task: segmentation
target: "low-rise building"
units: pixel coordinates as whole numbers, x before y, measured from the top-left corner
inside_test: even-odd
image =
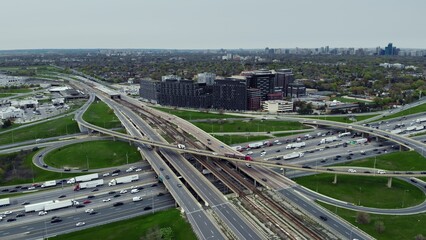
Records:
[[[293,110],[293,102],[281,100],[268,100],[270,101],[266,101],[262,102],[262,106],[263,110],[273,114],[275,113],[292,112]]]
[[[0,108],[0,119],[18,118],[22,118],[24,115],[24,110],[14,107],[8,107],[4,108]]]

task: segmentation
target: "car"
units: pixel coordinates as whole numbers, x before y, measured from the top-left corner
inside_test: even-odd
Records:
[[[94,215],[98,213],[97,211],[93,211],[88,214],[90,215]]]
[[[122,171],[119,169],[117,169],[112,172],[113,174],[116,173],[120,173]]]
[[[94,195],[90,195],[86,198],[91,199],[95,198],[95,196]]]
[[[10,218],[6,220],[8,221],[7,222],[17,221],[16,220],[15,218]]]
[[[48,165],[45,164],[41,165],[45,168],[48,168]]]
[[[302,168],[311,169],[311,167],[306,165],[303,165]]]
[[[358,172],[354,169],[348,169],[348,172],[351,173],[355,173]]]
[[[64,168],[64,171],[71,171],[71,169],[69,168]]]
[[[47,212],[45,211],[39,211],[38,215],[41,216],[43,216],[47,214]]]
[[[18,217],[24,217],[26,215],[23,213],[19,213],[15,216]]]
[[[181,187],[183,186],[179,183],[178,182],[177,187],[181,188],[179,187]]]
[[[109,171],[108,173],[105,173],[101,176],[105,177],[110,176],[110,175]]]
[[[58,218],[54,218],[56,219],[51,220],[51,223],[55,223],[62,222],[62,219]]]
[[[94,209],[92,208],[88,208],[90,209],[86,209],[85,212],[85,213],[89,213],[94,211]]]
[[[21,190],[27,190],[28,188],[28,186],[25,186],[21,187]]]
[[[61,195],[57,198],[65,198],[67,196],[65,195]]]
[[[416,183],[417,183],[417,180],[413,179],[410,179],[411,182]]]
[[[367,170],[368,171],[364,171],[364,173],[371,173],[371,172]]]
[[[254,154],[252,153],[254,152],[250,151],[246,153],[248,154],[246,155],[249,155]]]
[[[19,190],[15,189],[13,189],[9,191],[10,193],[17,192]]]
[[[136,170],[135,168],[135,172],[139,172],[143,170],[141,168],[137,168]]]
[[[88,170],[89,169],[85,169],[81,170],[81,172],[87,172]]]
[[[5,210],[4,215],[9,215],[13,213],[12,211],[6,211]]]
[[[5,188],[7,189],[2,189],[2,192],[9,192],[9,189]]]
[[[151,210],[153,208],[151,206],[147,206],[143,209],[146,210]]]
[[[169,175],[164,176],[167,178],[165,179],[170,179]]]
[[[128,192],[126,191],[128,190],[124,189],[120,191],[120,194],[124,194]]]
[[[56,219],[61,217],[58,216],[53,216],[52,215],[51,220]]]
[[[159,168],[161,172],[162,171],[165,169],[161,167]]]
[[[141,186],[140,186],[136,188],[139,190],[143,190],[145,188]]]
[[[82,208],[86,206],[82,205],[77,205],[74,207],[78,208]]]
[[[112,200],[109,198],[105,199],[103,199],[103,202],[108,202]]]
[[[324,221],[327,221],[329,219],[325,216],[322,215],[318,217],[320,218],[320,219]]]
[[[115,194],[117,192],[113,191],[111,191],[107,194]]]
[[[90,200],[86,200],[82,202],[84,203],[82,204],[88,204],[92,202]]]
[[[161,192],[156,195],[158,196],[163,196],[165,194]]]
[[[327,171],[334,171],[334,169],[328,168],[327,167]]]
[[[129,172],[131,172],[135,169],[132,168],[130,168],[126,170],[127,174]]]
[[[120,174],[116,173],[114,173],[110,176],[118,176]]]
[[[37,187],[34,186],[30,186],[32,187],[28,187],[28,190],[33,190]]]
[[[121,197],[121,194],[117,194],[113,196],[114,198]]]
[[[20,205],[27,205],[31,203],[29,201],[25,201]]]
[[[155,184],[152,184],[151,187],[157,187],[159,185]]]
[[[131,190],[131,194],[137,193],[140,191],[136,188]]]
[[[77,222],[76,225],[76,227],[84,226],[85,224],[85,222]]]
[[[275,151],[277,152],[281,152],[281,150],[279,149],[277,150]]]
[[[117,202],[112,205],[115,207],[120,206],[124,204],[123,202]]]
[[[265,182],[267,182],[267,179],[265,178],[260,179]]]
[[[92,192],[95,192],[100,190],[97,188],[93,189]]]

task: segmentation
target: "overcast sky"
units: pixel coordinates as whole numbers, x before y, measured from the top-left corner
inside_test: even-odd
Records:
[[[337,47],[382,47],[391,41],[399,48],[426,48],[426,0],[272,0],[94,0],[0,0],[0,49],[79,48],[156,48],[179,49],[258,48],[288,48],[301,47],[311,48],[324,46]]]

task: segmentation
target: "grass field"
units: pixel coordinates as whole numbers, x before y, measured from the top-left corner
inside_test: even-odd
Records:
[[[321,116],[319,117],[306,117],[309,118],[314,119],[325,120],[339,122],[348,123],[352,123],[357,121],[361,121],[366,119],[371,118],[378,115],[379,114],[373,114],[371,115],[367,115],[355,116],[356,121],[353,121],[351,120],[347,117],[334,116],[330,117]]]
[[[10,132],[0,135],[0,145],[13,143],[20,142],[28,140],[33,140],[41,138],[45,138],[58,136],[70,134],[79,133],[80,131],[76,122],[72,120],[74,118],[71,116],[65,117],[49,121],[35,125],[24,128],[14,130]]]
[[[114,240],[118,239],[129,240],[152,239],[165,239],[188,240],[195,240],[197,239],[190,226],[182,217],[178,209],[173,209],[151,214],[108,224],[79,231],[50,238],[53,240],[77,240],[97,238],[104,240]],[[171,236],[153,236],[152,232],[156,232],[170,227],[171,231]]]
[[[402,111],[394,114],[389,115],[380,119],[381,120],[385,120],[393,118],[401,117],[407,115],[424,112],[426,112],[426,103],[425,103],[418,106],[408,109]]]
[[[406,239],[415,239],[415,236],[419,234],[426,236],[426,228],[423,226],[426,221],[426,214],[409,215],[405,216],[393,215],[382,215],[370,214],[370,224],[360,224],[356,222],[356,218],[357,212],[345,209],[339,208],[322,203],[319,203],[323,206],[346,220],[372,236],[377,239],[383,240]],[[377,233],[374,226],[376,221],[381,221],[384,223],[385,229],[383,233]]]
[[[60,173],[47,171],[43,169],[37,167],[33,165],[32,160],[33,155],[34,156],[35,152],[30,152],[24,156],[22,163],[17,163],[16,171],[12,171],[10,175],[8,175],[8,179],[4,178],[0,179],[1,185],[10,185],[30,183],[40,183],[49,180],[65,178],[70,178],[77,175],[81,175],[82,174]],[[13,155],[17,155],[19,153],[12,153],[14,154],[2,155],[2,157],[9,157]]]
[[[119,120],[112,109],[108,107],[108,105],[101,101],[97,100],[91,104],[86,112],[84,113],[83,118],[86,121],[97,126],[109,129],[112,128],[116,128],[121,127],[121,124]]]
[[[243,135],[214,135],[214,137],[218,139],[224,143],[228,145],[242,143],[247,142],[258,141],[267,139],[271,138],[270,136],[260,135],[253,136]]]
[[[28,93],[33,91],[32,89],[28,88],[21,88],[13,89],[15,88],[11,89],[13,88],[10,89],[0,88],[0,93],[3,94],[7,93],[11,94],[22,93]]]
[[[305,126],[298,122],[274,121],[252,121],[230,120],[219,122],[197,122],[193,123],[193,124],[207,132],[252,132],[269,132],[276,131],[297,130],[306,129]]]
[[[186,120],[192,121],[190,120],[205,119],[217,119],[236,118],[241,118],[243,117],[214,113],[209,113],[193,111],[177,110],[166,108],[158,107],[154,107],[155,109],[172,114]]]
[[[13,96],[16,94],[10,93],[0,93],[0,98],[4,98]]]
[[[90,169],[103,168],[122,165],[127,163],[127,157],[129,163],[133,163],[139,161],[141,157],[135,146],[131,146],[128,142],[116,141],[110,141],[106,140],[104,141],[96,141],[80,143],[66,146],[55,150],[46,155],[44,160],[47,165],[59,168],[70,167],[68,168]]]
[[[367,101],[363,100],[354,99],[342,97],[335,97],[330,99],[331,101],[335,100],[345,103],[353,103],[360,102],[365,103],[369,104],[367,103],[372,103],[371,101]]]
[[[303,131],[305,132],[290,132],[282,133],[272,134],[276,137],[282,137],[294,135],[299,135],[303,134],[303,135],[308,132],[310,131],[305,131],[307,132]]]
[[[397,152],[380,155],[376,157],[372,157],[348,163],[342,164],[340,165],[347,166],[352,166],[367,167],[374,168],[375,163],[376,168],[388,170],[393,171],[399,170],[400,171],[426,171],[426,159],[420,154],[414,151],[406,151],[404,152]]]
[[[407,207],[416,205],[422,203],[425,199],[424,193],[419,189],[411,184],[393,177],[391,189],[386,186],[387,181],[387,177],[373,177],[357,176],[339,175],[337,178],[337,184],[333,184],[334,174],[319,174],[315,175],[297,178],[294,180],[298,183],[312,190],[337,199],[357,205],[379,208],[388,209]]]

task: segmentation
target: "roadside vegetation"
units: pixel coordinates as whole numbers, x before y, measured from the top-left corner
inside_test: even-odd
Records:
[[[70,240],[93,239],[102,239],[107,240],[122,239],[129,240],[152,239],[167,239],[169,240],[174,239],[195,240],[197,239],[189,224],[181,215],[178,209],[171,209],[153,214],[141,216],[127,220],[120,221],[104,225],[83,230],[49,238],[53,240]]]
[[[121,123],[117,117],[114,112],[108,105],[101,101],[97,99],[96,101],[92,103],[84,114],[83,117],[84,120],[90,123],[100,127],[109,129],[114,128],[119,128],[121,127]]]
[[[370,214],[366,213],[362,214],[358,212],[337,207],[322,203],[319,204],[341,217],[355,226],[369,234],[376,239],[415,239],[426,239],[419,236],[426,236],[426,229],[423,224],[426,222],[426,214],[406,215],[384,215]]]
[[[238,118],[242,118],[244,117],[230,115],[219,113],[213,113],[205,112],[193,111],[185,110],[175,109],[160,107],[152,107],[158,110],[172,114],[188,121],[202,119],[221,119]]]
[[[278,121],[269,121],[249,120],[245,121],[239,120],[219,120],[221,121],[198,122],[194,122],[193,124],[205,131],[210,133],[221,132],[272,132],[276,131],[299,130],[305,129],[309,128],[298,122]]]
[[[111,167],[139,161],[141,158],[140,154],[134,146],[130,146],[128,142],[116,141],[103,140],[99,141],[84,142],[66,146],[56,149],[45,156],[44,160],[47,165],[58,168],[65,168],[63,167],[82,169],[93,169]]]
[[[243,143],[247,142],[258,141],[267,139],[271,138],[270,136],[262,135],[214,135],[214,137],[226,144],[229,145]]]
[[[426,112],[426,103],[419,105],[412,108],[407,109],[397,113],[386,116],[380,119],[381,120],[385,120],[400,117],[413,114],[419,113]]]
[[[425,201],[425,194],[418,188],[411,184],[393,177],[391,189],[386,186],[387,181],[387,177],[373,177],[359,176],[337,175],[337,184],[333,184],[334,174],[317,174],[310,176],[302,177],[294,179],[297,183],[322,194],[334,198],[356,205],[378,208],[389,209],[407,207],[417,205]]]
[[[325,120],[338,122],[347,123],[353,123],[374,117],[378,115],[379,114],[372,114],[370,115],[364,115],[349,117],[333,116],[329,117],[329,116],[311,117],[307,117],[305,118],[314,119]],[[354,120],[356,121],[353,121]]]

